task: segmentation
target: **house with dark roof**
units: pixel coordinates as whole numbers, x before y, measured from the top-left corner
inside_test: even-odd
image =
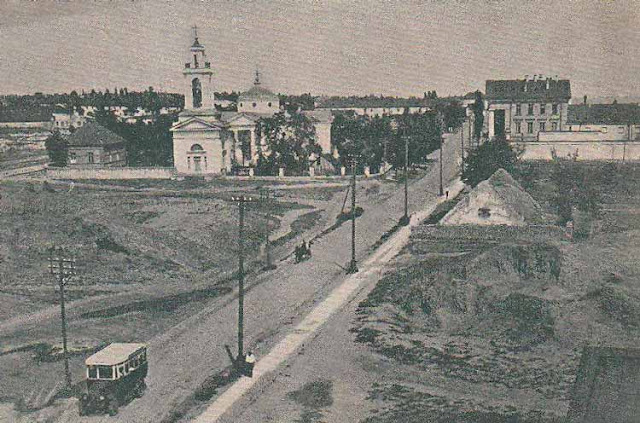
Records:
[[[614,103],[612,104],[582,104],[569,106],[567,123],[569,131],[582,132],[590,132],[594,133],[593,140],[622,141],[640,141],[640,105],[632,103],[630,104],[622,104]]]
[[[434,106],[428,99],[422,99],[413,97],[407,98],[374,96],[373,95],[361,97],[354,96],[348,97],[327,97],[319,99],[314,107],[318,110],[325,110],[333,112],[350,112],[356,115],[376,116],[391,115],[399,115],[406,112],[411,113],[423,113],[432,110]]]
[[[487,118],[485,120],[490,138],[497,136],[503,136],[510,140],[527,141],[537,141],[538,133],[548,131],[563,131],[567,129],[568,108],[571,97],[571,90],[570,81],[536,75],[530,78],[527,74],[524,79],[508,80],[487,80],[485,97]]]
[[[125,140],[120,136],[98,124],[93,121],[89,121],[67,137],[68,145],[68,166],[99,167],[118,167],[126,165],[126,157]]]

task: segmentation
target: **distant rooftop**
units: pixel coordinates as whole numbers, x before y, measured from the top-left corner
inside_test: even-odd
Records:
[[[81,147],[88,146],[105,146],[117,144],[125,144],[125,139],[104,127],[92,121],[89,121],[78,129],[68,137],[69,146]]]
[[[571,97],[571,89],[569,80],[562,80],[550,78],[544,78],[528,79],[527,78],[520,80],[486,80],[486,99],[497,101],[557,101],[568,102]]]
[[[614,125],[640,124],[640,106],[634,103],[628,104],[597,104],[587,105],[583,104],[577,105],[569,105],[567,123],[575,125],[603,124]]]
[[[416,107],[428,107],[431,102],[426,99],[414,97],[407,98],[391,97],[379,97],[375,96],[357,97],[332,97],[320,99],[316,107],[317,108],[339,109],[344,108],[393,108]]]

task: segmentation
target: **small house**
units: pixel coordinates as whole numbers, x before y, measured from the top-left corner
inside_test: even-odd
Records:
[[[67,139],[69,147],[68,154],[68,166],[74,166],[97,167],[117,167],[126,165],[126,160],[125,139],[104,127],[90,120],[83,126],[76,130],[73,134],[69,135]]]

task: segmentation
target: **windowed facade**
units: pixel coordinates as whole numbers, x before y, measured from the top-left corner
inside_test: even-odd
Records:
[[[94,153],[93,152],[89,152],[87,156],[88,163],[91,164],[95,163]]]
[[[552,104],[552,114],[558,114],[558,104]]]
[[[516,129],[516,133],[522,133],[522,126],[521,122],[517,122],[515,123]]]
[[[546,130],[546,122],[540,122],[539,124],[540,132],[545,132]]]
[[[530,134],[534,133],[533,132],[533,122],[528,122],[527,125],[527,132]]]
[[[545,115],[546,113],[546,104],[540,104],[540,113],[541,115]]]
[[[552,129],[552,131],[557,131],[558,129],[558,124],[557,122],[553,122],[551,123]]]
[[[520,116],[522,112],[521,109],[521,104],[516,104],[516,110],[515,114],[518,116]]]
[[[528,104],[528,115],[533,115],[534,113],[534,104]]]

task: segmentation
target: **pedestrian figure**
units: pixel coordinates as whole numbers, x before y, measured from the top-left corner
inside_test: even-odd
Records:
[[[256,359],[252,352],[248,352],[248,353],[245,357],[245,369],[244,374],[249,377],[252,377],[253,373],[253,369],[256,361]]]
[[[449,193],[449,191],[446,191],[446,199],[448,199]]]

